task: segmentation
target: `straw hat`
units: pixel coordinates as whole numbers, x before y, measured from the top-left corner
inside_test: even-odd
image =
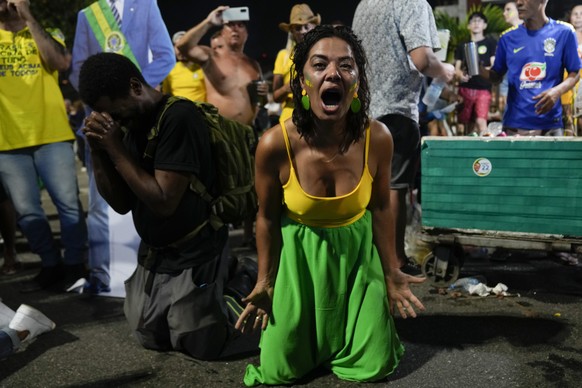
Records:
[[[313,23],[319,25],[321,21],[321,18],[319,14],[315,15],[307,4],[298,4],[292,7],[290,18],[290,23],[280,23],[279,28],[286,32],[289,32],[291,25],[304,25],[309,23]]]

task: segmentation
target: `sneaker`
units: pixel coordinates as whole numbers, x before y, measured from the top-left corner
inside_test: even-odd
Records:
[[[421,266],[414,261],[416,260],[409,258],[411,257],[405,257],[405,262],[402,266],[401,264],[400,270],[407,275],[420,277],[424,276],[422,272]]]
[[[77,264],[73,265],[63,265],[63,281],[61,286],[61,290],[67,292],[76,291],[80,291],[84,284],[84,280],[87,276],[87,270],[84,264]]]
[[[227,276],[227,282],[235,276],[238,265],[238,260],[237,256],[233,255],[227,258],[228,262],[228,266],[227,267],[228,271]]]
[[[0,329],[8,327],[8,326],[16,313],[14,311],[4,304],[0,302]]]
[[[238,260],[237,268],[233,277],[228,282],[225,287],[225,294],[233,296],[242,304],[242,299],[249,295],[256,283],[258,274],[258,268],[257,263],[252,259],[247,257],[243,257]]]
[[[93,295],[97,295],[103,293],[107,293],[111,292],[110,286],[104,283],[99,279],[95,277],[90,277],[89,281],[85,282],[83,289],[83,293]]]
[[[63,278],[63,273],[62,266],[58,265],[53,267],[43,267],[39,273],[33,279],[22,282],[20,286],[20,292],[25,293],[34,292],[54,286],[61,282]]]
[[[18,308],[14,317],[9,324],[9,328],[18,331],[29,331],[29,335],[22,342],[29,342],[33,340],[38,336],[44,333],[52,330],[56,327],[55,323],[48,318],[41,312],[27,305],[23,304]]]
[[[238,320],[243,311],[244,311],[245,307],[238,298],[228,295],[223,296],[227,309],[227,318],[230,323],[234,326]]]
[[[409,261],[407,261],[407,263],[400,267],[400,270],[404,273],[413,276],[417,277],[421,277],[424,276],[421,269],[418,265],[413,264]]]
[[[509,250],[502,248],[497,248],[489,257],[490,262],[491,261],[498,262],[505,262],[511,257],[511,253]]]

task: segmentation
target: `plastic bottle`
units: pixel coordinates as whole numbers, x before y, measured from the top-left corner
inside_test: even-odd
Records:
[[[503,124],[500,122],[493,122],[489,123],[486,130],[482,133],[481,132],[481,136],[490,137],[495,137],[500,135],[503,129]]]
[[[486,279],[482,276],[476,276],[474,277],[468,277],[460,278],[452,284],[449,286],[449,290],[460,290],[469,291],[469,287],[472,286],[476,285],[481,283],[486,284]]]
[[[446,83],[445,81],[439,78],[434,78],[432,82],[427,89],[422,100],[423,103],[429,108],[435,105],[438,100],[443,89]]]

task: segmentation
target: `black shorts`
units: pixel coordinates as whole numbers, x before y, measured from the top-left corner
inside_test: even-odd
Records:
[[[394,149],[391,172],[391,189],[404,189],[412,187],[418,166],[420,135],[418,123],[413,120],[401,115],[393,114],[388,114],[378,118],[378,120],[386,125],[389,129],[393,137]]]

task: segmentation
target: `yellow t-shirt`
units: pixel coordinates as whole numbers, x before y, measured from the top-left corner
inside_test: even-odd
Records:
[[[187,65],[184,63],[179,61],[165,79],[162,84],[162,89],[163,93],[187,98],[193,101],[201,101],[203,102],[207,100],[204,73],[200,66],[196,64]]]
[[[59,87],[57,71],[50,71],[42,61],[38,48],[27,26],[24,30],[14,33],[0,29],[0,151],[5,151],[64,141],[73,140],[74,136],[69,125],[62,94]],[[58,43],[64,46],[64,37],[60,31],[56,29],[47,31]]]
[[[289,83],[291,79],[291,69],[293,62],[291,55],[287,49],[281,49],[278,54],[274,66],[273,74],[278,74],[283,76],[283,84]],[[291,117],[293,109],[293,94],[289,93],[286,99],[281,104],[282,109],[282,113],[279,120],[283,121]]]
[[[572,104],[574,100],[578,87],[578,82],[574,87],[574,88],[568,91],[561,96],[561,101],[562,105]],[[581,59],[582,59],[582,44],[581,42],[578,46],[578,54]],[[565,69],[564,74],[564,79],[566,79],[568,74],[568,73]],[[582,70],[580,70],[580,74],[582,77]]]

